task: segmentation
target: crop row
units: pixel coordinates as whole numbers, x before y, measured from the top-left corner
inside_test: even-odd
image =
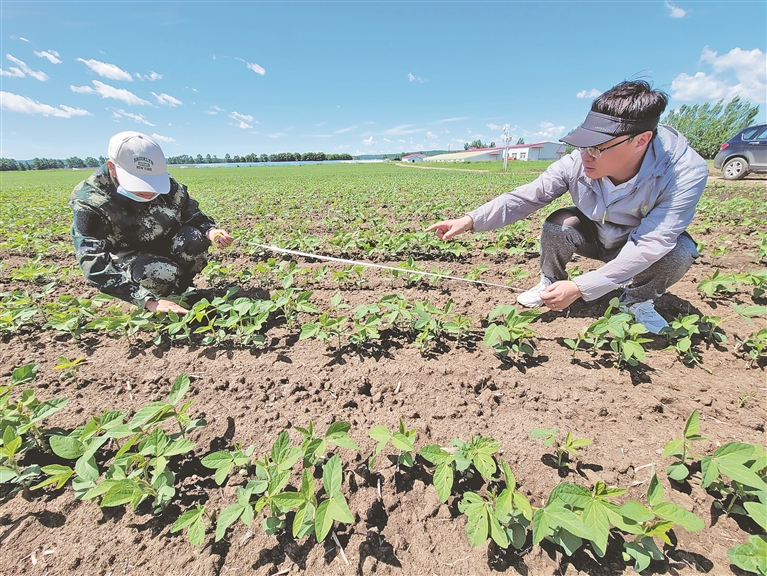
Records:
[[[499,445],[493,438],[476,436],[468,442],[454,438],[447,448],[433,443],[416,450],[417,430],[409,430],[401,420],[396,430],[376,425],[367,434],[377,445],[368,459],[367,482],[381,490],[380,474],[375,471],[378,456],[386,450],[395,469],[394,482],[408,468],[418,467],[429,472],[439,500],[456,506],[465,517],[467,538],[476,547],[491,539],[498,547],[522,549],[549,540],[569,556],[587,544],[597,556],[604,557],[611,540],[622,545],[624,559],[640,571],[665,556],[656,539],[672,549],[669,533],[677,526],[692,532],[704,529],[704,520],[667,499],[658,475],[653,470],[644,503],[634,500],[618,502],[627,490],[597,482],[590,488],[571,482],[561,482],[546,496],[544,505],[536,508],[520,490],[510,466],[498,455]],[[21,490],[30,499],[34,492],[52,484],[58,491],[70,482],[76,498],[108,507],[148,505],[158,515],[180,497],[179,466],[182,460],[196,458],[189,434],[207,423],[189,416],[192,400],[183,401],[191,382],[183,373],[174,381],[167,399],[139,408],[127,423],[123,411],[108,410],[71,431],[42,428],[43,421],[66,406],[67,398],[39,401],[33,389],[15,390],[35,379],[38,365],[30,364],[13,370],[9,384],[0,388],[0,480],[7,500]],[[263,529],[270,536],[289,529],[294,538],[314,537],[320,543],[330,534],[340,547],[332,526],[357,522],[344,493],[344,466],[338,453],[329,454],[330,447],[359,451],[347,422],[335,421],[322,433],[310,422],[307,428],[294,428],[302,437],[296,446],[285,429],[259,457],[254,446],[237,445],[205,455],[198,461],[211,471],[216,485],[242,481],[236,492],[236,501],[215,512],[201,502],[183,512],[173,523],[170,532],[186,530],[190,543],[202,545],[209,529],[214,529],[216,542],[239,520],[250,528],[263,510]],[[676,459],[667,468],[668,477],[677,482],[690,482],[693,468],[699,469],[699,484],[716,498],[715,507],[726,514],[742,515],[767,531],[763,510],[767,502],[767,453],[761,446],[731,441],[699,460],[689,452],[692,442],[700,441],[698,412],[694,411],[685,425],[681,438],[667,443],[662,456]],[[567,468],[590,441],[567,433],[564,440],[557,429],[533,429],[530,434],[553,448],[557,468]],[[751,572],[765,574],[767,539],[753,535],[749,542],[732,547],[728,554],[734,565]],[[35,463],[47,451],[58,463],[42,465]]]

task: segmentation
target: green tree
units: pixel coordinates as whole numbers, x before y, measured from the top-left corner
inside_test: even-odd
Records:
[[[522,145],[525,144],[525,141],[523,137],[520,137],[517,142],[516,144],[518,145]]]
[[[661,123],[675,128],[687,138],[693,148],[704,158],[713,158],[719,150],[721,145],[741,130],[754,122],[759,110],[759,105],[753,106],[748,101],[742,101],[737,96],[725,105],[722,98],[712,107],[710,103],[690,105],[683,105],[677,110],[671,110],[666,116]]]

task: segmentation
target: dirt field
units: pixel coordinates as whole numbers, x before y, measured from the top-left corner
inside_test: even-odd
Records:
[[[524,494],[539,508],[552,488],[565,479],[589,487],[597,481],[629,489],[625,497],[643,501],[654,464],[669,499],[703,518],[707,528],[694,534],[675,528],[667,562],[654,562],[645,574],[732,574],[726,550],[758,530],[744,517],[722,515],[713,505],[718,496],[701,489],[698,468],[691,483],[669,483],[664,468],[673,460],[660,456],[666,442],[679,437],[691,411],[699,409],[704,440],[694,445],[695,454],[709,454],[728,441],[764,443],[767,415],[765,362],[750,363],[733,352],[736,334],[743,337],[767,325],[764,316],[750,324],[736,316],[721,324],[728,341],[718,347],[697,342],[705,369],[682,363],[663,337],[653,337],[646,359],[635,368],[616,369],[607,354],[593,358],[584,352],[575,355],[562,343],[602,315],[610,297],[592,303],[577,302],[566,313],[545,312],[535,324],[536,356],[520,364],[501,361],[483,343],[479,320],[470,338],[460,344],[448,339],[424,357],[411,343],[382,333],[380,341],[368,348],[330,351],[317,340],[298,340],[299,329],[277,324],[269,328],[264,348],[153,345],[148,336],[134,344],[87,332],[80,341],[33,328],[3,338],[0,357],[4,382],[14,367],[34,361],[41,365],[34,386],[40,398],[70,397],[69,404],[47,423],[67,430],[83,424],[90,415],[117,408],[130,413],[149,402],[167,397],[171,382],[183,371],[192,378],[190,415],[204,416],[209,425],[193,433],[194,455],[172,463],[183,479],[178,498],[158,517],[147,506],[108,508],[77,500],[71,488],[36,490],[29,501],[17,495],[0,507],[0,575],[35,574],[134,575],[347,574],[426,575],[436,574],[613,575],[634,573],[621,557],[622,537],[614,532],[603,560],[583,548],[570,558],[549,543],[504,551],[493,544],[470,547],[455,496],[440,504],[427,467],[398,470],[382,455],[373,473],[365,465],[376,444],[366,433],[376,424],[394,428],[400,418],[418,430],[417,447],[480,435],[495,437]],[[251,530],[240,522],[217,544],[209,531],[202,549],[192,546],[181,533],[169,533],[179,513],[199,502],[216,511],[235,501],[235,490],[247,480],[236,475],[220,488],[199,458],[237,443],[265,452],[281,430],[307,425],[311,419],[323,431],[333,420],[348,420],[360,453],[336,448],[344,463],[344,487],[355,524],[335,526],[342,551],[329,537],[320,545],[312,537],[298,540],[286,534],[266,536],[258,516]],[[705,298],[696,285],[717,269],[730,272],[763,269],[747,229],[728,229],[728,251],[719,257],[705,252],[687,276],[659,300],[658,309],[668,320],[684,313],[730,317],[730,302],[745,306],[759,303],[745,287],[726,298]],[[399,280],[369,271],[367,283],[343,292],[349,304],[377,301],[383,293],[397,291],[410,300],[426,299],[442,305],[452,297],[457,312],[481,320],[500,302],[514,303],[512,291],[457,283],[407,288]],[[528,434],[532,428],[555,428],[592,440],[569,471],[556,469],[549,449]],[[510,265],[477,252],[451,266],[458,277],[480,263],[490,267],[483,280],[503,283],[499,270]],[[75,379],[62,380],[53,368],[60,356],[88,359]],[[224,256],[227,266],[252,266],[259,259],[235,248]],[[531,274],[523,285],[535,284],[539,258],[529,257],[517,263]],[[61,289],[76,295],[96,294],[80,277]],[[328,302],[337,287],[311,286],[313,302]],[[722,229],[694,232],[695,239],[714,247]],[[1,292],[28,287],[3,276]],[[758,178],[737,185],[760,189],[764,200],[764,179]],[[585,272],[599,264],[582,258],[575,263]],[[19,257],[4,252],[6,267],[19,265]],[[301,437],[291,429],[294,444]]]

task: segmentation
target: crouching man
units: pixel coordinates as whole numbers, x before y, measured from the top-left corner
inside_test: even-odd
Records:
[[[77,260],[88,282],[102,292],[154,312],[187,313],[185,308],[167,299],[170,294],[180,294],[193,285],[193,279],[208,263],[208,249],[214,240],[219,247],[229,246],[234,239],[224,230],[216,227],[214,221],[200,210],[197,202],[190,197],[185,186],[175,181],[168,173],[164,154],[156,141],[149,136],[136,132],[128,131],[116,134],[109,141],[107,162],[86,180],[76,186],[68,201],[74,215],[71,230]]]
[[[669,97],[642,81],[620,83],[597,98],[581,126],[561,140],[577,149],[552,165],[534,181],[505,193],[461,218],[439,222],[427,228],[446,240],[469,230],[488,231],[516,222],[569,191],[574,206],[554,211],[543,223],[540,244],[541,282],[518,296],[517,303],[529,307],[545,306],[553,310],[563,310],[580,298],[589,302],[617,289],[622,289],[621,302],[650,332],[657,334],[669,324],[655,309],[654,302],[673,284],[682,278],[697,257],[696,244],[686,231],[706,184],[708,172],[706,163],[689,145],[686,139],[674,129],[658,124]],[[595,270],[569,280],[565,267],[575,253],[606,263]]]

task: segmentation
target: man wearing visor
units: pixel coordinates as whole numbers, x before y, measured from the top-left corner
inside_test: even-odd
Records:
[[[691,221],[707,180],[707,165],[679,132],[658,123],[669,97],[643,81],[621,82],[597,98],[582,126],[560,140],[575,147],[573,152],[552,165],[534,181],[505,193],[461,218],[439,222],[427,228],[446,240],[468,230],[488,231],[516,222],[569,191],[574,205],[554,212],[543,222],[540,243],[541,282],[518,296],[517,303],[527,307],[546,306],[553,310],[563,310],[579,298],[590,301],[621,288],[621,305],[651,332],[657,334],[669,324],[655,309],[654,302],[673,284],[682,278],[698,256],[695,243],[686,230]],[[565,268],[575,253],[604,262],[601,267],[570,280]]]
[[[193,285],[193,278],[208,264],[207,252],[213,241],[222,248],[230,245],[233,239],[226,231],[215,227],[214,221],[200,210],[197,202],[190,197],[185,186],[176,182],[168,173],[164,154],[155,139],[137,132],[127,131],[112,136],[108,148],[108,161],[86,180],[76,186],[68,202],[73,212],[72,236],[77,260],[88,282],[103,292],[154,312],[186,313],[188,309],[165,298],[171,294],[180,294]]]

